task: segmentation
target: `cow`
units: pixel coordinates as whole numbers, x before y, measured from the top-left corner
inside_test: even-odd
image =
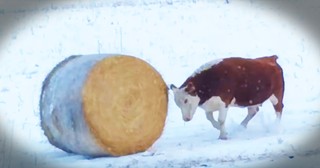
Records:
[[[280,121],[284,105],[283,104],[284,85],[283,70],[277,62],[278,56],[274,55],[270,56],[266,56],[253,59],[248,58],[234,57],[214,60],[203,65],[199,68],[178,88],[171,83],[170,88],[173,91],[175,104],[181,109],[183,120],[187,122],[191,120],[198,106],[206,112],[206,117],[216,129],[220,130],[219,139],[223,140],[227,139],[227,133],[225,127],[225,121],[229,107],[246,107],[248,111],[247,115],[240,124],[246,128],[248,123],[255,115],[259,111],[259,107],[267,100],[270,100],[276,113],[276,118]],[[214,120],[213,113],[215,111],[219,111],[218,121]]]

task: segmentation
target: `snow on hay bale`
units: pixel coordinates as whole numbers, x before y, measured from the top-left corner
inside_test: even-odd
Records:
[[[41,126],[50,143],[59,148],[67,152],[75,153],[90,156],[120,156],[145,151],[159,138],[162,133],[167,113],[167,108],[168,98],[166,85],[161,76],[155,69],[143,60],[130,56],[101,54],[97,55],[71,56],[59,63],[48,75],[43,83],[40,101]]]

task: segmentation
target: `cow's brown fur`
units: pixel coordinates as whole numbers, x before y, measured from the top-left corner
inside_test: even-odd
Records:
[[[180,88],[187,86],[185,90],[192,95],[198,95],[200,99],[199,106],[214,96],[219,96],[226,105],[229,106],[235,97],[235,105],[246,107],[252,105],[262,104],[266,100],[273,94],[278,99],[278,103],[274,105],[275,111],[281,114],[283,106],[284,82],[282,69],[276,61],[278,57],[275,55],[252,59],[235,57],[222,59],[222,61],[203,71],[190,77],[182,84]]]

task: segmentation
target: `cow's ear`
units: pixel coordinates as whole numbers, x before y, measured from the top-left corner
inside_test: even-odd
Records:
[[[193,83],[192,82],[188,82],[187,86],[185,90],[186,92],[193,96],[196,96],[195,87]]]
[[[171,84],[170,87],[171,90],[175,93],[178,89],[175,85]]]
[[[171,90],[177,89],[177,87],[173,84],[171,84],[170,87]]]

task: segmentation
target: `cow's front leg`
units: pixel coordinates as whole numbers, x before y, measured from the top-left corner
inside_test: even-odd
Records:
[[[219,109],[219,114],[218,121],[220,125],[220,134],[219,139],[226,140],[227,138],[227,133],[225,129],[225,122],[227,114],[228,108],[223,107]]]
[[[216,121],[213,116],[213,111],[208,111],[210,112],[206,112],[206,118],[212,123],[213,127],[219,130],[220,130],[221,127],[220,126],[219,122]]]

